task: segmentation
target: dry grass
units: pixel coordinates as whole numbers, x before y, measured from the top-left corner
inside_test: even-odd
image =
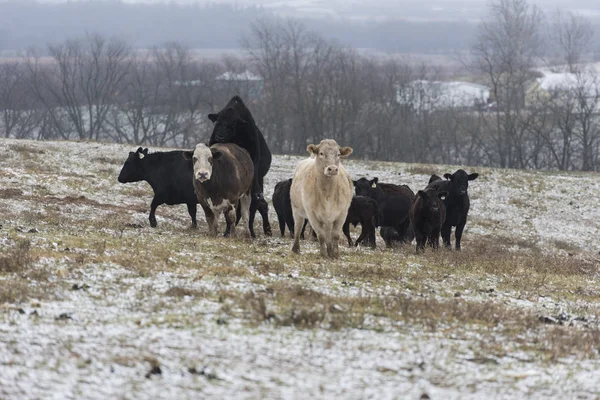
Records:
[[[165,291],[162,295],[169,297],[175,297],[180,298],[188,296],[191,297],[196,297],[200,298],[205,297],[205,293],[202,291],[186,288],[178,286],[174,286]]]
[[[7,189],[0,189],[0,198],[5,199],[9,199],[21,197],[23,193],[23,191],[19,189],[14,189],[11,188]]]
[[[27,157],[32,155],[33,154],[46,154],[45,150],[36,149],[29,146],[25,144],[10,144],[8,147],[10,150],[23,155]]]
[[[30,254],[31,244],[29,240],[20,240],[11,248],[4,250],[3,255],[0,255],[0,273],[21,273],[27,270],[31,263],[31,259]]]
[[[26,239],[18,239],[13,246],[3,248],[0,257],[0,303],[18,304],[35,297],[39,298],[48,295],[47,290],[53,285],[48,282],[52,272],[42,268],[36,268],[34,264],[36,259],[32,254],[31,242]]]
[[[126,157],[120,158],[101,156],[103,157],[97,157],[92,159],[92,162],[93,161],[100,164],[104,164],[117,165],[121,166],[125,163]]]
[[[126,223],[131,221],[131,211],[147,213],[147,206],[133,208],[101,203],[84,196],[24,195],[20,189],[0,189],[0,198],[22,198],[35,204],[45,204],[41,212],[34,208],[19,214],[19,222],[45,222],[43,237],[49,243],[55,242],[71,251],[40,249],[31,250],[25,242],[10,249],[11,257],[0,256],[0,272],[21,275],[15,284],[0,287],[0,302],[17,303],[40,294],[40,288],[47,287],[58,271],[36,268],[34,261],[42,257],[59,260],[68,255],[66,276],[77,276],[77,271],[90,265],[109,263],[127,269],[128,279],[151,278],[166,273],[183,278],[161,293],[159,303],[151,285],[136,292],[140,309],[159,309],[182,302],[184,297],[191,297],[195,301],[212,301],[221,303],[221,311],[226,318],[236,318],[251,326],[266,324],[316,330],[362,329],[379,331],[416,330],[425,334],[449,333],[466,340],[474,334],[481,338],[476,347],[487,356],[504,356],[515,350],[522,350],[547,361],[571,355],[583,358],[598,358],[600,335],[592,324],[573,327],[543,324],[536,308],[518,308],[500,300],[505,293],[512,298],[537,300],[540,296],[549,296],[559,301],[575,299],[590,304],[588,308],[571,308],[570,312],[597,316],[599,309],[591,302],[600,300],[600,289],[588,283],[598,280],[596,261],[574,256],[546,255],[538,242],[504,237],[467,237],[463,252],[443,250],[416,255],[412,245],[390,250],[343,251],[340,260],[324,260],[314,253],[317,244],[307,241],[303,245],[306,252],[300,256],[290,255],[291,240],[287,239],[256,240],[207,238],[204,225],[198,230],[186,230],[176,224],[189,222],[183,208],[177,222],[161,222],[159,228],[126,229]],[[134,197],[150,197],[148,190],[124,186],[118,191]],[[438,172],[431,165],[410,167],[409,173],[428,175]],[[89,220],[70,218],[81,208],[98,212]],[[580,251],[567,243],[555,242],[555,247],[578,255]],[[100,157],[95,162],[121,166],[122,160]],[[186,317],[174,315],[167,321],[176,325],[188,324]],[[207,282],[216,290],[208,290],[195,282]],[[498,220],[484,221],[493,226]],[[115,280],[111,285],[126,285]],[[519,251],[507,250],[518,246]]]
[[[443,175],[443,172],[441,173],[437,170],[435,166],[429,165],[414,164],[407,168],[407,172],[411,174],[418,175],[425,175],[430,176],[434,174],[441,176]],[[426,181],[425,184],[427,183]]]
[[[242,294],[230,291],[219,292],[221,302],[233,301],[236,307],[223,307],[222,311],[244,318],[251,325],[270,323],[280,326],[293,326],[299,329],[317,329],[336,330],[349,328],[383,330],[396,329],[404,323],[421,327],[430,332],[452,332],[458,338],[477,331],[481,337],[481,351],[486,351],[489,355],[501,357],[514,350],[532,351],[543,360],[552,361],[568,356],[575,356],[579,358],[597,358],[600,345],[600,332],[597,327],[578,327],[547,325],[533,312],[511,308],[499,302],[491,301],[471,301],[458,298],[443,300],[398,294],[386,296],[344,297],[327,295],[300,285],[278,282],[261,291],[253,291]],[[505,341],[498,343],[499,334]]]
[[[8,303],[9,304],[17,304],[22,303],[26,301],[30,298],[34,296],[34,288],[26,282],[18,280],[12,280],[10,281],[2,281],[2,284],[0,286],[0,304]]]

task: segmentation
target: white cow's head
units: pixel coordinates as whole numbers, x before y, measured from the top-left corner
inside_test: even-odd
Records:
[[[191,151],[186,151],[182,154],[185,159],[192,160],[193,164],[193,175],[195,179],[202,183],[210,180],[212,174],[213,160],[217,159],[223,155],[219,150],[212,149],[205,144],[198,144],[193,152]]]
[[[330,139],[326,139],[321,141],[319,145],[312,144],[308,145],[307,149],[310,154],[315,156],[317,167],[322,168],[325,175],[330,177],[338,174],[340,159],[348,157],[352,153],[353,149],[350,147],[340,147],[335,140]]]

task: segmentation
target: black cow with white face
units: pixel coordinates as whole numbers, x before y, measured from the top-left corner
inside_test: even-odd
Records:
[[[234,96],[220,112],[208,114],[208,118],[215,124],[208,145],[211,146],[216,143],[233,143],[247,150],[252,160],[254,168],[254,177],[252,189],[252,200],[250,206],[249,226],[252,237],[254,237],[253,225],[256,211],[260,211],[263,221],[263,228],[265,235],[271,236],[271,229],[268,219],[268,207],[263,195],[264,177],[270,169],[272,156],[262,133],[257,126],[251,113],[239,96]]]
[[[446,247],[451,247],[450,239],[452,227],[456,227],[455,234],[455,249],[461,250],[461,240],[463,231],[466,224],[468,214],[470,207],[470,202],[468,192],[469,181],[475,180],[478,176],[478,173],[467,174],[464,170],[460,169],[453,174],[446,173],[444,176],[448,181],[435,181],[429,185],[438,184],[449,181],[450,185],[445,185],[443,190],[447,190],[448,193],[444,201],[446,209],[446,218],[441,231],[443,242]]]
[[[213,236],[217,235],[218,220],[221,213],[225,215],[226,222],[232,236],[236,235],[236,212],[239,211],[243,217],[248,218],[251,193],[251,186],[254,174],[252,161],[247,151],[234,144],[216,144],[209,147],[205,144],[198,144],[193,151],[185,151],[182,155],[193,168],[193,184],[198,201],[204,211],[209,228],[209,234]]]

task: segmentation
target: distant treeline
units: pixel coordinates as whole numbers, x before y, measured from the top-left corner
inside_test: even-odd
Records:
[[[168,42],[176,42],[191,48],[231,49],[240,47],[240,39],[249,31],[251,23],[259,18],[274,17],[271,12],[259,7],[241,7],[214,4],[205,6],[164,4],[126,4],[119,1],[98,1],[70,2],[58,4],[40,4],[33,1],[11,0],[6,2],[0,1],[0,50],[21,51],[33,46],[40,47],[70,38],[83,36],[87,31],[107,36],[118,36],[137,48],[145,48]],[[391,52],[443,53],[466,48],[475,30],[475,25],[462,22],[412,22],[400,20],[381,22],[362,22],[336,21],[317,19],[303,19],[303,23],[309,29],[345,45],[361,48],[374,48]]]
[[[208,138],[213,127],[206,114],[220,110],[235,93],[244,98],[274,154],[305,154],[307,145],[328,138],[353,147],[357,158],[414,162],[564,170],[600,170],[600,72],[587,62],[595,35],[589,21],[572,14],[557,14],[550,20],[523,0],[498,0],[472,40],[470,55],[459,75],[475,77],[489,89],[489,97],[471,104],[438,101],[449,93],[431,92],[423,82],[439,80],[447,71],[428,65],[415,65],[401,59],[368,57],[308,29],[300,21],[261,19],[252,24],[247,34],[239,39],[245,56],[205,60],[196,59],[186,46],[175,42],[146,51],[135,51],[127,41],[96,34],[74,37],[30,51],[17,59],[0,61],[0,135],[13,138],[105,140],[155,147],[169,146],[190,147]],[[538,83],[540,62],[554,67],[561,85],[544,88]],[[546,24],[553,26],[549,35],[545,29]]]

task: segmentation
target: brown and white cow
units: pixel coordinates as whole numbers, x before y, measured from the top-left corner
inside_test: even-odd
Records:
[[[199,203],[203,209],[209,228],[209,235],[217,236],[218,219],[220,214],[224,212],[227,223],[231,228],[231,235],[235,237],[236,208],[240,207],[241,214],[245,221],[248,221],[251,189],[254,173],[253,163],[248,151],[234,144],[229,143],[225,144],[215,144],[209,147],[205,144],[198,144],[193,152],[187,151],[183,153],[184,158],[193,161],[193,185]]]
[[[301,232],[305,219],[308,219],[310,224],[317,234],[320,245],[321,256],[338,257],[339,253],[338,245],[342,227],[345,221],[353,196],[353,184],[346,170],[340,163],[340,159],[348,157],[352,152],[352,147],[341,147],[333,140],[327,139],[321,141],[319,145],[310,144],[307,149],[311,157],[299,163],[293,177],[290,193],[294,223],[294,243],[291,251],[300,253],[299,241]]]

